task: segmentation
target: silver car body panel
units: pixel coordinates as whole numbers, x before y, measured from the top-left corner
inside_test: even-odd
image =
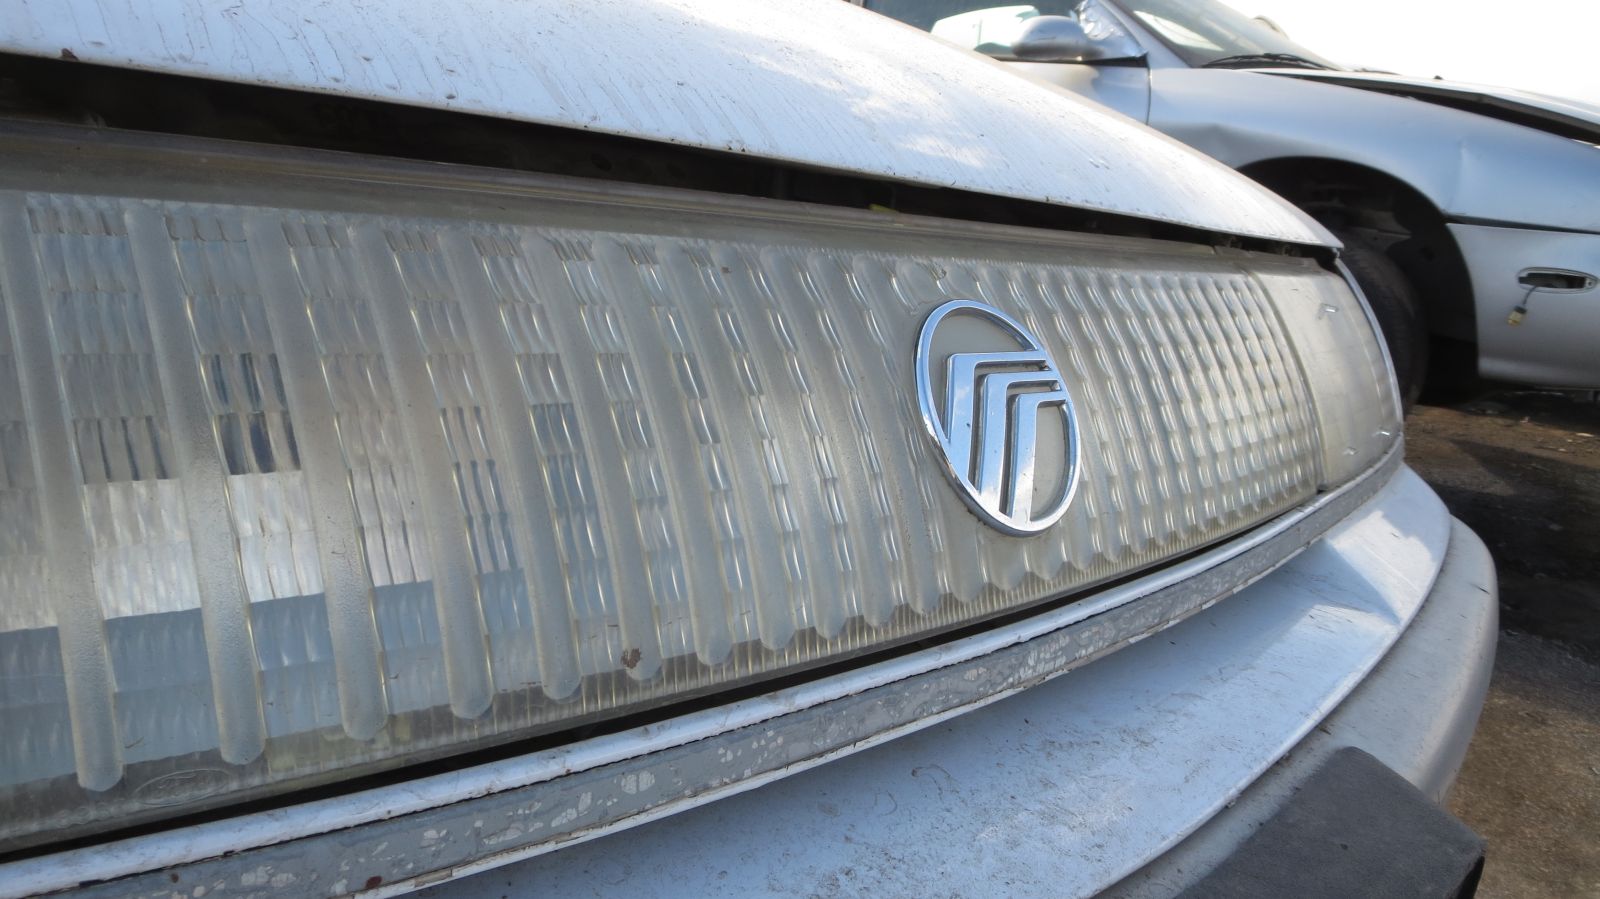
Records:
[[[1106,8],[1147,50],[1146,66],[1008,62],[1013,71],[1087,97],[1148,124],[1237,169],[1280,159],[1334,160],[1368,167],[1404,182],[1428,199],[1449,221],[1506,226],[1474,235],[1472,253],[1487,253],[1487,260],[1468,260],[1473,299],[1429,320],[1433,333],[1478,344],[1481,375],[1552,386],[1600,386],[1600,364],[1588,349],[1600,341],[1600,289],[1561,298],[1564,313],[1520,330],[1507,323],[1508,313],[1525,298],[1526,289],[1503,273],[1556,267],[1554,259],[1574,256],[1573,244],[1552,232],[1600,232],[1600,109],[1592,104],[1523,91],[1380,73],[1302,69],[1195,69],[1178,57],[1136,17],[1111,4]],[[1580,273],[1600,274],[1593,262]],[[1512,229],[1530,232],[1512,238]]]
[[[915,30],[833,0],[775,3],[603,0],[584,4],[581,14],[557,0],[513,3],[478,0],[441,4],[410,0],[378,4],[322,4],[301,0],[225,5],[195,0],[132,4],[107,0],[62,0],[48,4],[0,3],[0,51],[439,109],[651,140],[911,183],[1084,208],[1247,236],[1327,246],[1338,243],[1310,218],[1256,186],[1059,90],[1020,86],[1001,64],[940,45]],[[647,60],[649,65],[618,66],[617,59]]]
[[[1009,63],[1014,69],[1030,77],[1052,84],[1088,98],[1110,109],[1141,122],[1148,120],[1151,99],[1150,70],[1142,66],[1123,65],[1115,66],[1101,66],[1017,61]]]
[[[1436,206],[1450,223],[1469,267],[1475,316],[1432,323],[1437,333],[1477,342],[1482,375],[1553,386],[1600,385],[1600,364],[1591,349],[1600,342],[1600,288],[1559,296],[1539,296],[1520,326],[1508,324],[1508,312],[1529,297],[1517,274],[1529,268],[1564,269],[1600,275],[1600,147],[1459,109],[1387,94],[1248,70],[1152,69],[1151,125],[1238,169],[1277,159],[1307,158],[1337,160],[1378,170],[1410,185]]]
[[[1461,250],[1474,285],[1478,285],[1477,322],[1480,375],[1519,383],[1584,386],[1600,383],[1595,350],[1600,344],[1600,287],[1571,291],[1543,290],[1531,291],[1517,280],[1530,268],[1600,275],[1600,234],[1546,231],[1489,225],[1454,223],[1449,228]],[[1519,307],[1524,310],[1514,326],[1512,314]]]
[[[1424,194],[1448,219],[1488,221],[1538,228],[1600,233],[1600,150],[1592,145],[1453,108],[1380,93],[1247,70],[1209,69],[1161,69],[1152,71],[1151,125],[1234,167],[1280,158],[1309,157],[1347,161],[1388,173]]]
[[[1278,74],[1410,97],[1427,101],[1466,103],[1488,115],[1502,114],[1511,116],[1535,128],[1540,121],[1553,132],[1592,142],[1600,141],[1600,105],[1572,99],[1501,87],[1411,77],[1387,73],[1314,70],[1280,70]]]
[[[1173,849],[1105,893],[1102,899],[1141,899],[1173,896],[1226,860],[1279,810],[1295,802],[1304,782],[1328,758],[1345,747],[1356,747],[1374,756],[1433,800],[1443,804],[1466,753],[1488,690],[1498,638],[1498,596],[1489,551],[1471,530],[1456,520],[1447,554],[1430,596],[1406,632],[1374,671],[1313,731],[1238,798]]]

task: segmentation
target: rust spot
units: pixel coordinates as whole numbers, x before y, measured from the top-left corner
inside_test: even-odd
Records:
[[[180,876],[177,872],[173,872],[169,874],[169,880],[173,883],[178,883],[180,880]]]
[[[636,667],[639,663],[643,654],[639,648],[630,648],[623,653],[621,659],[624,666],[630,670]]]
[[[374,875],[365,880],[364,888],[370,890],[375,889],[383,883],[383,878],[378,875]]]
[[[67,48],[62,48],[59,55],[61,60],[74,61],[78,61],[78,58],[74,52]]]

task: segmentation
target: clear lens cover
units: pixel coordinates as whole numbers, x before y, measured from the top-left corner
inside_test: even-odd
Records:
[[[1257,279],[1274,299],[1306,374],[1321,439],[1321,487],[1326,489],[1345,482],[1377,462],[1398,440],[1401,428],[1400,405],[1381,338],[1370,315],[1350,286],[1334,279],[1305,279],[1300,269],[1275,270],[1265,264],[1256,270]]]
[[[1054,235],[698,195],[208,146],[203,155],[157,142],[11,137],[0,176],[0,795],[0,846],[21,847],[575,726],[893,645],[1086,588],[1207,545],[1277,515],[1351,469],[1343,453],[1324,456],[1316,430],[1361,431],[1324,406],[1323,369],[1368,392],[1362,339],[1307,337],[1307,315],[1282,311],[1285,296],[1349,300],[1341,281],[1313,266],[1222,259],[1202,248]],[[1044,344],[1075,402],[1081,473],[1060,522],[1033,536],[1006,535],[975,516],[948,480],[919,416],[912,356],[927,313],[954,298],[1001,308]]]

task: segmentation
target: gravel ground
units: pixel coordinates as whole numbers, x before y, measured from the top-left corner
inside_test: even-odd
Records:
[[[1454,408],[1419,406],[1407,421],[1408,461],[1439,492],[1454,513],[1482,536],[1496,557],[1500,579],[1503,628],[1490,695],[1452,798],[1452,810],[1489,841],[1489,854],[1480,895],[1486,899],[1509,897],[1600,897],[1600,535],[1600,405],[1555,393],[1505,393]]]

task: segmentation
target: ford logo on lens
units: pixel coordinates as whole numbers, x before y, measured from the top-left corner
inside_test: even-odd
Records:
[[[1071,502],[1079,475],[1078,431],[1072,401],[1058,369],[1043,344],[1018,322],[995,307],[969,300],[953,300],[933,310],[922,325],[915,361],[918,397],[923,423],[941,452],[948,473],[972,511],[1003,532],[1023,536],[1046,530],[1062,517]]]

